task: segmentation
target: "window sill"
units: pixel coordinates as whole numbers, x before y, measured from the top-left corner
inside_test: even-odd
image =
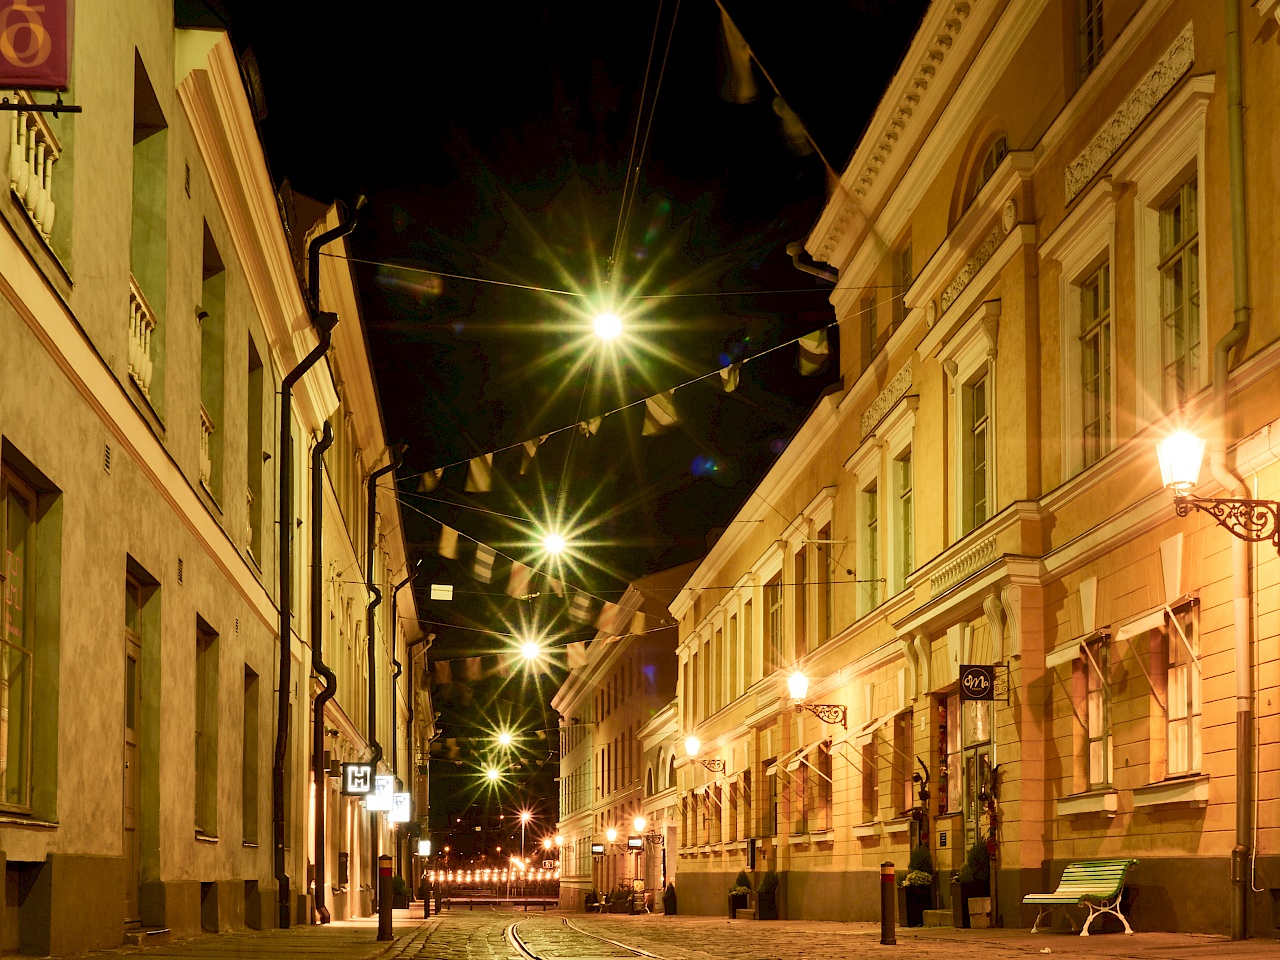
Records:
[[[1135,808],[1145,808],[1167,806],[1176,806],[1199,807],[1207,806],[1208,798],[1209,774],[1198,774],[1163,781],[1132,789]]]
[[[1116,790],[1108,789],[1059,798],[1055,802],[1055,810],[1058,817],[1101,815],[1114,818],[1118,807]]]
[[[202,843],[216,844],[220,842],[218,837],[205,834],[199,831],[195,831],[195,841]]]
[[[863,839],[878,838],[884,831],[884,824],[879,821],[857,825],[850,827],[849,832],[850,836],[857,839]]]
[[[58,822],[41,820],[36,818],[10,814],[0,814],[0,826],[22,826],[40,829],[56,829],[60,826]]]
[[[242,847],[250,849],[257,849],[259,846],[258,842],[242,841]]]
[[[907,817],[884,822],[884,831],[887,835],[909,833],[912,818]]]

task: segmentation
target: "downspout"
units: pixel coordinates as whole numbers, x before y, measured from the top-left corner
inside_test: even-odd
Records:
[[[292,541],[294,528],[292,494],[293,475],[292,458],[292,387],[329,349],[332,331],[338,320],[334,313],[316,313],[313,319],[319,335],[317,346],[282,380],[279,449],[279,514],[278,523],[279,545],[279,648],[277,724],[272,777],[273,803],[273,848],[274,872],[278,887],[280,928],[290,927],[290,883],[285,864],[285,769],[290,721],[292,569]]]
[[[408,674],[407,718],[406,737],[406,754],[408,775],[406,785],[411,799],[417,794],[414,789],[416,777],[416,767],[413,749],[413,734],[415,693],[413,667],[414,648],[422,643],[429,645],[435,638],[435,633],[430,633],[409,643],[406,648],[406,666]],[[418,877],[416,870],[413,877],[415,882],[410,884],[410,898],[412,899]],[[410,862],[413,863],[414,850],[410,849]]]
[[[1226,466],[1229,392],[1229,353],[1247,342],[1250,325],[1241,57],[1242,53],[1240,0],[1225,0],[1225,57],[1226,61],[1229,176],[1232,249],[1234,326],[1216,343],[1214,354],[1213,389],[1214,428],[1211,439],[1210,466],[1213,475],[1231,497],[1249,499],[1249,486]],[[1252,668],[1251,571],[1248,544],[1238,537],[1233,537],[1232,554],[1236,689],[1236,837],[1231,856],[1232,905],[1231,912],[1231,939],[1240,941],[1248,936],[1249,873],[1253,795],[1252,756],[1253,700]]]
[[[839,274],[837,270],[825,265],[820,265],[810,259],[802,259],[805,255],[803,244],[799,241],[793,241],[787,245],[786,252],[791,258],[794,266],[797,270],[810,274],[833,284],[837,284],[839,280]]]
[[[399,445],[393,449],[391,462],[370,474],[367,483],[366,545],[366,588],[370,597],[366,611],[368,688],[368,705],[366,738],[371,750],[369,762],[375,773],[383,756],[383,749],[377,737],[377,664],[375,611],[382,601],[382,591],[374,584],[374,563],[377,543],[375,538],[377,482],[383,476],[396,470],[401,464],[404,447]],[[370,875],[374,888],[374,904],[376,909],[379,894],[378,873],[378,858],[380,849],[376,829],[371,829],[370,853],[371,857]]]
[[[326,858],[327,773],[324,763],[324,717],[326,704],[337,692],[336,676],[323,660],[323,626],[322,581],[323,567],[322,538],[324,455],[333,442],[334,436],[331,424],[326,420],[321,440],[313,447],[311,462],[311,609],[312,671],[323,678],[324,684],[314,700],[312,769],[316,794],[314,819],[315,909],[321,923],[330,923],[331,916],[327,906]]]
[[[355,214],[348,221],[314,239],[309,246],[310,267],[308,308],[319,337],[318,345],[281,382],[279,466],[279,654],[277,714],[277,728],[272,771],[273,810],[273,868],[277,884],[280,928],[290,927],[290,881],[286,871],[284,844],[285,797],[284,785],[289,727],[289,697],[291,678],[292,539],[294,526],[292,496],[292,387],[329,349],[333,329],[339,320],[335,313],[322,313],[319,309],[319,247],[351,232],[355,226]],[[356,212],[364,204],[364,197],[356,201]]]
[[[398,706],[396,695],[398,680],[402,673],[402,666],[397,657],[398,620],[397,607],[399,590],[412,581],[416,575],[416,570],[411,568],[405,579],[395,585],[392,595],[391,606],[391,641],[393,672],[391,679],[391,699],[392,713],[391,736],[392,749],[391,768],[392,775],[396,777],[398,768],[396,726],[395,717]],[[401,839],[397,835],[396,844],[396,875],[403,877],[402,864],[403,864]],[[410,899],[412,899],[412,889],[410,889]]]

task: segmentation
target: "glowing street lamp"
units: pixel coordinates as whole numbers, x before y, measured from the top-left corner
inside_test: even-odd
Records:
[[[496,783],[501,777],[501,773],[499,769],[491,766],[486,769],[485,774],[490,783]]]
[[[612,311],[605,311],[596,315],[592,321],[595,334],[600,340],[610,341],[616,338],[622,333],[623,325],[621,317]]]
[[[553,531],[545,534],[542,540],[543,549],[551,556],[557,556],[563,553],[567,547],[567,543],[565,538],[562,534]]]
[[[634,829],[637,834],[642,834],[644,831],[648,821],[642,816],[638,816],[634,818],[633,823]]]
[[[847,731],[847,706],[836,704],[812,704],[804,702],[808,692],[809,680],[803,673],[797,670],[790,675],[787,682],[789,696],[796,712],[808,710],[824,722],[833,724],[839,722]]]
[[[721,759],[707,759],[698,757],[701,747],[701,742],[696,736],[690,735],[685,742],[686,753],[689,757],[702,765],[712,772],[723,773],[725,769],[725,762]]]
[[[519,647],[521,655],[526,661],[531,663],[538,660],[542,656],[543,650],[542,645],[535,640],[530,639],[522,642]]]
[[[1280,501],[1237,498],[1201,498],[1189,494],[1198,482],[1206,445],[1206,441],[1185,430],[1178,430],[1156,443],[1163,484],[1174,493],[1175,512],[1181,517],[1187,516],[1193,508],[1209,514],[1224,528],[1240,539],[1253,542],[1269,541],[1280,551]]]
[[[606,838],[609,843],[612,844],[616,842],[618,834],[615,828],[610,827],[606,831]]]
[[[525,835],[526,827],[532,818],[532,813],[526,809],[520,812],[521,830],[521,859],[525,854]]]

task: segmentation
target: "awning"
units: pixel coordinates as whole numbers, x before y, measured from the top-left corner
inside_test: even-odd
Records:
[[[1162,606],[1120,626],[1116,632],[1115,637],[1116,642],[1129,639],[1157,628],[1161,628],[1165,625],[1166,608]]]
[[[1045,656],[1045,665],[1047,669],[1053,669],[1081,658],[1082,645],[1078,639],[1058,647]]]

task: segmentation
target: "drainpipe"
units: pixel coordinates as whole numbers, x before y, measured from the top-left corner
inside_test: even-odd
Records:
[[[375,773],[383,755],[383,749],[377,738],[377,664],[375,611],[382,601],[382,593],[374,583],[375,539],[377,482],[383,476],[396,470],[401,464],[405,446],[399,444],[393,449],[391,462],[370,474],[367,483],[366,547],[366,586],[370,599],[366,609],[368,689],[368,705],[366,738],[371,750],[370,763]],[[374,900],[377,905],[379,885],[377,881],[378,869],[379,844],[376,839],[370,844],[371,862],[371,875],[374,883]],[[376,829],[371,832],[371,836],[376,836]]]
[[[323,661],[323,622],[322,583],[323,565],[322,538],[324,454],[333,443],[334,436],[331,424],[326,420],[321,440],[313,447],[311,462],[311,585],[310,634],[312,642],[312,671],[323,678],[324,685],[315,697],[313,714],[312,767],[316,794],[314,819],[315,909],[321,924],[330,922],[331,916],[327,905],[326,860],[327,772],[324,763],[324,715],[326,703],[336,694],[336,675]]]
[[[1240,0],[1225,0],[1225,42],[1234,323],[1214,348],[1213,401],[1215,428],[1212,433],[1210,463],[1213,476],[1233,498],[1250,498],[1249,486],[1227,467],[1228,393],[1229,353],[1247,342],[1250,324],[1241,58],[1241,23]],[[1253,729],[1251,574],[1248,544],[1233,536],[1232,555],[1236,690],[1236,837],[1231,856],[1232,906],[1231,911],[1231,939],[1240,940],[1248,937],[1249,863],[1253,809],[1252,734]]]
[[[394,586],[391,601],[391,643],[393,668],[391,690],[392,721],[391,728],[391,775],[396,776],[398,768],[397,748],[398,740],[396,733],[395,715],[398,708],[396,693],[399,678],[402,673],[402,666],[396,655],[398,628],[397,604],[399,591],[416,577],[416,570],[411,568],[406,578]],[[403,877],[401,840],[397,835],[396,844],[396,874]],[[412,889],[409,896],[412,898]]]
[[[354,213],[348,221],[314,239],[309,248],[311,269],[308,306],[319,337],[318,345],[282,380],[279,455],[279,512],[278,523],[279,545],[279,651],[277,725],[272,777],[273,805],[273,867],[277,882],[280,928],[290,927],[290,881],[286,871],[284,847],[285,792],[284,785],[289,727],[289,696],[291,681],[292,538],[294,526],[292,495],[292,387],[329,349],[333,329],[339,320],[335,313],[322,313],[319,309],[319,251],[321,246],[350,232],[356,226]],[[362,197],[356,203],[357,213],[364,201]]]
[[[839,274],[837,270],[826,265],[820,265],[808,258],[804,251],[803,244],[797,240],[787,244],[786,251],[791,258],[794,266],[797,270],[810,274],[833,284],[837,284],[839,280]]]
[[[430,633],[409,643],[406,648],[406,666],[408,674],[407,722],[406,733],[406,757],[408,773],[406,784],[412,802],[416,772],[413,748],[413,731],[415,690],[414,686],[413,665],[414,647],[424,643],[428,645],[435,639],[436,634]],[[413,876],[414,883],[410,883],[410,898],[412,899],[416,886],[417,874],[415,870]],[[411,866],[413,864],[414,850],[410,849],[409,853]]]

